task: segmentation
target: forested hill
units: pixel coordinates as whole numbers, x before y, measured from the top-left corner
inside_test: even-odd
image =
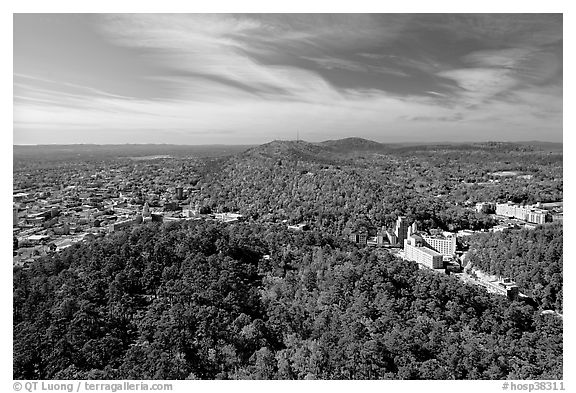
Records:
[[[314,143],[303,141],[285,141],[277,140],[254,147],[249,149],[239,156],[243,158],[269,158],[281,160],[285,160],[286,162],[297,161],[327,163],[335,164],[348,157],[348,155],[357,153],[384,152],[391,150],[386,145],[376,142],[360,138],[344,138],[346,139],[323,141],[325,142]]]
[[[511,201],[522,204],[557,201],[563,198],[562,155],[552,155],[539,151],[512,150],[497,143],[471,149],[455,146],[425,149],[415,146],[408,150],[396,148],[385,151],[335,151],[326,146],[300,141],[275,141],[246,151],[211,164],[211,171],[195,186],[202,191],[200,203],[208,206],[214,211],[236,211],[254,220],[303,222],[336,235],[341,234],[347,226],[363,226],[374,228],[393,226],[398,215],[403,215],[422,224],[424,228],[439,228],[452,231],[463,229],[485,229],[496,225],[492,218],[466,207],[482,201],[502,202]],[[497,176],[496,171],[508,171],[514,174],[508,177]]]
[[[542,315],[531,306],[486,293],[484,289],[464,284],[454,278],[419,269],[414,263],[402,261],[373,249],[361,249],[318,232],[288,232],[284,226],[249,223],[226,225],[204,222],[187,223],[147,224],[86,243],[77,244],[62,252],[34,263],[29,270],[14,269],[14,379],[182,379],[186,378],[293,379],[562,379],[562,322],[553,315]]]
[[[534,230],[526,230],[475,235],[470,241],[469,261],[475,267],[490,274],[513,278],[524,293],[532,297],[543,309],[551,309],[562,312],[563,308],[563,225],[555,225],[540,227]]]
[[[298,160],[309,162],[321,162],[332,163],[337,161],[339,157],[335,156],[331,149],[320,145],[303,141],[273,141],[268,143],[251,148],[234,158],[242,159],[259,160],[263,159],[284,160],[287,162],[299,161]]]
[[[285,140],[277,140],[250,148],[246,152],[240,153],[241,157],[250,157],[259,158],[264,157],[291,160],[301,160],[313,162],[325,161],[330,162],[341,160],[351,154],[353,155],[363,153],[367,154],[375,153],[395,155],[405,153],[434,152],[466,152],[473,151],[488,152],[496,154],[507,153],[540,153],[561,152],[561,144],[534,142],[523,142],[519,143],[501,142],[452,143],[410,144],[385,144],[357,137],[351,137],[337,140],[329,140],[316,143],[303,141]]]

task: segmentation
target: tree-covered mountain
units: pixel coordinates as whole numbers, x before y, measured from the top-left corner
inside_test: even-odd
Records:
[[[70,248],[33,264],[30,269],[14,269],[14,379],[315,379],[562,379],[562,322],[553,315],[543,315],[530,305],[513,302],[447,276],[418,269],[417,265],[374,250],[360,248],[318,232],[289,232],[283,226],[242,223],[227,226],[208,222],[147,224]]]
[[[378,151],[345,149],[335,150],[324,143],[316,144],[300,141],[275,141],[248,150],[242,154],[225,158],[199,182],[200,202],[214,210],[236,210],[254,219],[280,221],[285,219],[296,222],[304,221],[317,228],[335,234],[342,233],[345,227],[360,221],[373,228],[392,225],[398,215],[405,215],[420,222],[427,228],[440,228],[446,230],[481,229],[493,226],[494,222],[489,216],[477,213],[470,206],[481,201],[528,203],[562,200],[562,155],[527,149],[522,146],[499,143],[470,144],[465,146],[451,145],[396,147]],[[512,171],[519,176],[498,177],[496,171]],[[353,140],[352,145],[371,145],[377,142]]]
[[[487,273],[505,277],[513,277],[523,291],[535,300],[543,309],[551,309],[562,312],[563,306],[563,225],[553,225],[530,230],[524,230],[501,233],[490,233],[475,235],[470,241],[469,263],[475,267]]]
[[[273,141],[268,143],[254,147],[240,154],[239,158],[244,159],[259,160],[263,159],[284,160],[287,162],[299,161],[312,162],[334,162],[339,158],[333,154],[332,150],[321,145],[303,141]]]

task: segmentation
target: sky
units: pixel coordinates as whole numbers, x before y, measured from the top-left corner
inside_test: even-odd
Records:
[[[135,143],[214,144],[258,144],[277,139],[318,141],[355,136],[386,143],[409,142],[520,141],[562,141],[563,26],[561,14],[153,14],[14,14],[13,59],[14,144]]]

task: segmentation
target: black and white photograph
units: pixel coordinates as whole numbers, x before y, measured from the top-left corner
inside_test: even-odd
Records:
[[[563,13],[13,13],[12,226],[12,391],[194,391],[194,380],[262,380],[429,381],[436,392],[434,381],[493,381],[488,391],[569,390],[565,383],[563,257]]]

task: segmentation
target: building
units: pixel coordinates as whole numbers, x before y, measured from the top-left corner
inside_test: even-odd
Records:
[[[193,206],[192,201],[190,201],[188,209],[183,209],[183,215],[188,218],[198,217],[200,213],[200,207],[198,202],[197,201],[194,207]]]
[[[31,235],[26,239],[29,243],[34,244],[43,244],[50,240],[50,237],[46,235]]]
[[[427,235],[422,235],[422,238],[426,245],[441,254],[445,256],[453,256],[456,252],[456,240],[457,238],[455,234],[448,232],[443,232],[442,235],[431,236]]]
[[[387,238],[391,246],[392,245],[396,245],[398,244],[398,240],[396,236],[392,231],[388,230],[387,229],[386,234]]]
[[[409,225],[408,224],[407,218],[403,216],[399,216],[397,219],[394,233],[396,237],[397,241],[395,244],[397,243],[402,245],[407,237]]]
[[[500,224],[489,229],[490,232],[506,232],[510,230],[512,228],[508,225]]]
[[[487,202],[478,202],[480,203],[476,203],[475,208],[477,213],[481,213],[486,214],[491,213],[495,211],[495,206],[493,203]]]
[[[519,296],[519,287],[513,282],[509,279],[504,279],[504,282],[498,284],[506,290],[506,296],[511,300],[518,300]]]
[[[369,237],[366,244],[371,247],[377,247],[381,245],[381,244],[378,243],[378,236],[374,237]]]
[[[29,195],[29,193],[19,192],[14,194],[13,193],[13,197],[14,201],[18,202],[23,201],[28,199]]]
[[[113,232],[133,225],[137,222],[136,221],[135,219],[129,219],[121,221],[120,221],[113,223],[109,226],[109,232]]]
[[[243,215],[234,213],[216,213],[215,215],[215,219],[222,222],[227,223],[235,222],[238,221],[243,218]],[[302,225],[306,225],[304,224],[299,224]]]
[[[465,237],[474,235],[476,232],[472,230],[461,230],[457,232],[457,237]]]
[[[366,229],[362,229],[358,231],[351,231],[350,229],[348,236],[347,236],[349,240],[355,243],[366,245],[367,243],[368,237],[368,233]],[[295,227],[293,226],[288,226],[289,229],[297,229],[292,227]],[[298,225],[302,225],[304,224],[300,224]]]
[[[541,204],[537,204],[536,207],[530,206],[522,206],[518,205],[508,202],[509,203],[496,204],[496,214],[507,217],[514,218],[537,224],[543,224],[546,222],[551,220],[550,214],[545,210],[538,207],[543,205]]]
[[[151,216],[150,209],[148,202],[145,202],[145,203],[142,210],[142,217],[144,218],[149,217]]]
[[[386,237],[386,232],[384,228],[381,228],[383,229],[377,232],[376,240],[377,246],[382,246]]]
[[[307,229],[307,224],[303,223],[299,223],[301,224],[292,225],[288,225],[288,229],[299,231],[301,231]],[[350,238],[352,237],[352,234],[351,233]],[[353,241],[355,241],[354,239]]]
[[[413,261],[432,269],[438,269],[443,268],[443,255],[425,246],[425,243],[421,236],[417,235],[412,235],[404,241],[404,249],[405,259]]]
[[[509,278],[505,278],[497,281],[489,281],[489,285],[498,293],[502,295],[507,296],[511,300],[517,300],[519,296],[519,288],[514,281]]]
[[[183,215],[188,218],[198,217],[198,213],[196,210],[192,209],[184,209],[183,211]]]
[[[563,203],[564,202],[561,201],[557,202],[553,202],[545,203],[537,202],[536,207],[541,209],[548,210],[562,211],[563,209]]]
[[[511,203],[510,201],[506,203],[497,203],[495,211],[497,215],[524,220],[526,219],[526,215],[530,208]]]
[[[526,216],[526,221],[531,223],[542,224],[543,224],[551,219],[549,218],[551,218],[549,214],[546,210],[538,209],[533,209],[527,213]]]
[[[182,200],[183,198],[183,187],[179,186],[175,188],[176,197],[178,200]]]
[[[178,211],[182,210],[182,209],[178,203],[174,201],[166,201],[164,204],[164,211]]]
[[[366,245],[367,243],[368,237],[368,233],[364,231],[363,231],[359,233],[358,234],[358,243],[361,244]]]
[[[407,232],[407,236],[405,237],[409,238],[412,235],[417,233],[418,231],[417,225],[415,221],[410,227],[409,225]]]

